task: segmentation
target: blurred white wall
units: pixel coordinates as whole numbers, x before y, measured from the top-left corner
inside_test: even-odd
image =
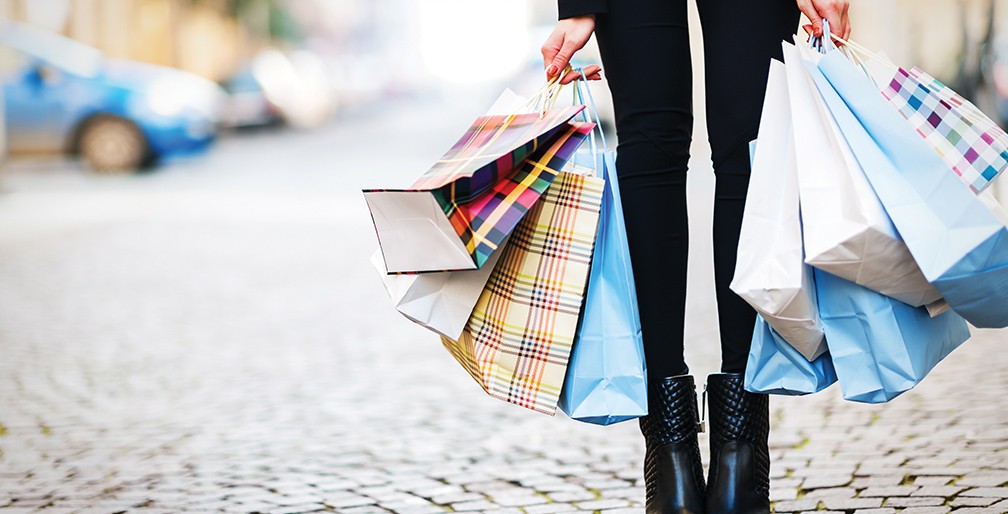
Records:
[[[979,51],[977,47],[986,30],[987,14],[991,2],[995,3],[995,34],[1008,34],[1008,0],[880,0],[860,1],[854,0],[851,7],[852,39],[868,48],[883,50],[898,64],[906,66],[917,65],[941,79],[947,80],[954,76],[964,52],[976,55]]]

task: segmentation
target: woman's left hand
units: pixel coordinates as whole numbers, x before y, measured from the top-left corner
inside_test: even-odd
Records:
[[[808,18],[813,23],[804,26],[805,30],[814,37],[821,37],[823,33],[823,19],[828,20],[831,33],[846,39],[850,36],[851,29],[848,16],[849,0],[797,0],[798,7]]]

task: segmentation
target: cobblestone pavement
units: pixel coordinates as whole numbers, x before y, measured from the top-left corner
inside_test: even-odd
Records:
[[[393,313],[366,259],[376,243],[357,188],[368,179],[365,159],[327,151],[333,144],[366,146],[380,125],[351,125],[315,135],[254,136],[225,142],[206,162],[173,166],[146,177],[86,179],[61,165],[14,163],[0,199],[0,507],[1,513],[347,512],[642,512],[642,441],[634,423],[597,427],[533,413],[487,398],[435,339]],[[980,331],[914,390],[885,405],[869,406],[841,401],[837,388],[806,398],[772,398],[772,493],[776,512],[893,513],[1008,512],[1008,361],[1005,332]],[[717,368],[716,344],[699,336],[689,341],[692,369],[699,378]],[[334,157],[307,165],[300,160],[311,154]]]

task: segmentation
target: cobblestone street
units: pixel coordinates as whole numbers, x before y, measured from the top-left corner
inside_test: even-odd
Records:
[[[642,440],[635,421],[604,428],[535,413],[488,398],[433,336],[394,313],[368,259],[376,244],[360,187],[404,184],[445,150],[473,112],[461,109],[433,116],[426,111],[340,119],[324,131],[241,134],[224,139],[206,159],[172,164],[147,174],[125,177],[93,176],[58,160],[16,160],[0,171],[0,513],[310,513],[567,512],[642,513]],[[810,398],[771,397],[772,500],[776,511],[861,514],[1006,513],[1008,503],[1008,331],[975,331],[973,339],[951,355],[917,388],[887,404],[871,406],[842,401],[838,385]],[[719,364],[701,266],[692,279],[688,361],[699,385]],[[694,186],[710,185],[700,167]],[[401,142],[395,152],[382,148],[382,141]],[[706,464],[707,435],[700,435]]]

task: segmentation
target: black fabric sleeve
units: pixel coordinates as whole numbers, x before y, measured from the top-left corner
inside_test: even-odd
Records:
[[[607,4],[608,0],[558,0],[558,18],[563,19],[591,14],[598,14],[607,12],[608,8]]]

